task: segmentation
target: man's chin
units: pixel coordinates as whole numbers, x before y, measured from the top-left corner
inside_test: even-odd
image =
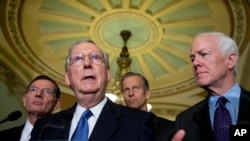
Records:
[[[137,109],[140,108],[136,105],[130,104],[130,106],[129,107]]]
[[[197,81],[198,86],[203,87],[201,88],[206,88],[208,85],[208,83],[203,81]]]
[[[93,89],[89,89],[87,90],[80,90],[79,92],[83,94],[96,94],[98,92],[95,88],[95,90]]]

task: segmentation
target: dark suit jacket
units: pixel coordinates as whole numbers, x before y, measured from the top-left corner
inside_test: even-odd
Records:
[[[213,137],[211,123],[209,115],[208,97],[206,99],[202,101],[178,115],[176,119],[176,123],[177,129],[184,129],[186,133],[184,141],[214,141]],[[239,107],[237,124],[250,124],[250,116],[249,112],[250,106],[250,93],[242,88],[241,87],[240,102]]]
[[[153,116],[152,117],[153,128],[154,134],[154,140],[157,141],[168,141],[170,138],[170,136],[174,130],[174,122],[167,119],[166,119],[159,117],[152,113]]]
[[[104,106],[92,132],[89,138],[89,141],[148,141],[152,140],[153,136],[152,128],[152,124],[150,121],[151,115],[147,112],[135,109],[130,108],[120,105],[114,103],[109,100]],[[69,133],[71,122],[76,107],[76,103],[74,106],[67,110],[65,110],[47,117],[37,120],[32,131],[31,136],[31,140],[68,140]]]
[[[25,124],[23,124],[23,125],[15,127],[1,131],[0,132],[0,140],[3,141],[19,141],[21,137],[22,131],[24,127]]]

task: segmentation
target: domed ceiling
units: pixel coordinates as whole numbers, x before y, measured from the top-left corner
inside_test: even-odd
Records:
[[[222,0],[126,0],[10,0],[6,1],[1,1],[2,5],[1,16],[1,24],[4,36],[9,46],[17,56],[20,62],[28,66],[27,72],[31,74],[47,74],[56,79],[66,94],[73,95],[64,84],[64,64],[67,53],[69,47],[74,41],[82,39],[90,39],[109,54],[111,64],[112,80],[109,84],[107,92],[112,92],[112,86],[118,69],[117,60],[124,44],[119,32],[123,30],[129,30],[132,34],[127,43],[132,63],[129,70],[141,73],[148,78],[152,95],[150,102],[153,106],[153,110],[158,113],[163,115],[170,114],[174,115],[180,111],[192,105],[204,97],[203,90],[197,87],[193,77],[191,64],[189,60],[189,49],[194,36],[199,33],[210,31],[220,31],[233,37],[239,46],[242,53],[248,43],[247,36],[247,30],[249,31],[247,24],[247,11],[249,15],[249,2],[245,1],[235,0],[226,1]]]

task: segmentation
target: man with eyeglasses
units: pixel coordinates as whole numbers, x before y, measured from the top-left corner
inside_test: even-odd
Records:
[[[155,141],[166,141],[170,139],[170,136],[174,130],[174,122],[167,119],[156,116],[154,113],[150,112],[150,110],[147,105],[147,100],[151,97],[151,93],[149,89],[149,85],[148,81],[145,76],[135,72],[127,72],[122,76],[121,81],[121,90],[123,97],[126,106],[144,111],[149,111],[152,115],[152,120],[153,124],[154,136]]]
[[[33,128],[33,126],[37,119],[50,115],[52,112],[60,107],[60,89],[56,82],[51,78],[48,76],[44,75],[40,75],[33,79],[29,84],[24,95],[23,96],[23,104],[27,111],[27,119],[25,123],[23,125],[9,129],[0,132],[0,140],[3,141],[3,140],[10,141],[27,141],[30,139],[30,135]]]
[[[69,53],[66,60],[65,67],[66,72],[65,77],[66,84],[73,90],[77,102],[71,108],[67,109],[48,117],[40,119],[35,123],[31,136],[31,140],[75,140],[76,135],[80,129],[81,135],[85,135],[85,140],[92,141],[152,141],[153,133],[150,124],[150,114],[146,112],[120,105],[114,103],[105,96],[107,85],[111,78],[108,55],[104,52],[93,42],[89,40],[81,40],[74,43],[69,50]],[[83,127],[88,126],[81,130],[79,124],[83,122],[85,123]],[[84,114],[88,110],[88,117]]]

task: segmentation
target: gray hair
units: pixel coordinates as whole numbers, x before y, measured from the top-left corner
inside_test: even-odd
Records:
[[[201,36],[214,36],[217,40],[217,47],[219,48],[220,52],[223,56],[224,57],[225,57],[231,53],[234,53],[236,55],[237,59],[237,61],[234,67],[234,74],[236,74],[238,70],[238,68],[239,62],[238,64],[239,59],[240,55],[239,57],[239,52],[238,47],[233,39],[226,35],[222,33],[218,32],[207,32],[209,33],[204,33],[198,34],[195,38],[195,39]]]
[[[69,67],[69,56],[70,56],[73,49],[77,46],[83,43],[91,43],[95,45],[100,49],[103,55],[104,59],[104,61],[106,68],[110,69],[109,57],[108,54],[96,45],[96,43],[91,40],[86,40],[82,39],[84,40],[80,40],[73,43],[70,47],[68,51],[68,54],[66,58],[65,65],[65,69],[66,73]]]

